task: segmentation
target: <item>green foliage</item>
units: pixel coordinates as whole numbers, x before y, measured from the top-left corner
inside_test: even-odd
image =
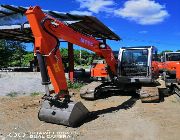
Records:
[[[68,88],[73,89],[79,89],[86,84],[83,83],[78,81],[75,81],[73,84],[71,81],[67,81],[68,87]]]
[[[64,48],[62,48],[60,49],[61,55],[63,58],[68,58],[68,49]]]
[[[34,56],[33,52],[29,52],[25,51],[25,46],[20,42],[16,41],[12,41],[0,40],[0,67],[4,67],[17,66],[29,66],[29,61],[33,60],[34,58]],[[79,65],[84,66],[90,65],[92,61],[95,54],[84,50],[74,50],[74,60],[75,66]],[[60,51],[61,51],[61,55],[63,59],[63,61],[68,67],[68,49],[64,48],[61,48]]]
[[[10,66],[22,66],[22,58],[25,53],[26,53],[25,48],[24,44],[23,46],[21,42],[13,41],[8,41],[7,44],[8,42],[8,46],[10,46],[12,52]]]
[[[74,50],[74,60],[75,66],[80,65],[85,65],[83,66],[90,65],[92,61],[95,54],[93,53],[87,52],[89,51],[81,50]],[[60,51],[61,51],[61,55],[66,63],[68,62],[68,49],[64,48],[61,48]]]
[[[160,51],[159,55],[162,56],[164,52],[174,52],[171,50],[165,50],[161,52]]]
[[[22,66],[29,66],[30,63],[28,62],[34,59],[34,55],[33,52],[27,52],[24,56],[23,54]]]
[[[42,94],[38,92],[34,92],[29,95],[34,96],[38,96]]]
[[[22,58],[25,53],[26,53],[25,48],[25,47],[21,42],[15,41],[10,41],[0,40],[0,67],[16,66],[22,66]]]
[[[180,52],[180,50],[175,51],[178,52]]]
[[[6,44],[5,40],[0,40],[0,67],[7,67],[8,66],[8,62],[12,61],[11,60],[11,55],[12,51],[10,49]]]
[[[7,96],[12,97],[17,97],[19,93],[17,92],[11,92],[7,94]]]

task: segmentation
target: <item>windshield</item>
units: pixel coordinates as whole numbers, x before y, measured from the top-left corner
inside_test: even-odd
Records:
[[[166,61],[180,61],[180,53],[167,53],[166,56]]]
[[[123,51],[122,64],[135,65],[147,65],[148,51],[149,50],[125,50]]]
[[[148,50],[146,49],[136,49],[138,50],[132,49],[127,49],[122,52],[121,69],[121,74],[124,76],[145,76],[147,75],[148,61]]]

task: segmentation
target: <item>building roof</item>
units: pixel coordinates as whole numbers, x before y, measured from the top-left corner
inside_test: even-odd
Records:
[[[101,39],[118,40],[116,41],[120,40],[120,37],[112,31],[95,17],[91,16],[76,15],[67,13],[63,13],[56,11],[43,10],[44,12],[65,23],[70,27],[79,32],[83,34],[84,34],[95,37],[96,38]],[[0,39],[4,39],[15,40],[26,42],[33,42],[34,38],[31,31],[30,26],[27,24],[24,31],[21,30],[21,25],[14,25],[10,24],[12,25],[4,25],[0,26]],[[15,15],[19,14],[23,16],[27,9],[26,7],[17,6],[7,5],[1,5],[0,10],[0,20],[4,18],[11,17],[16,17],[13,15]]]

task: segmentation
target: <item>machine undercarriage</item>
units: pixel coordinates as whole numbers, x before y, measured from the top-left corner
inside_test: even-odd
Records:
[[[151,103],[158,102],[162,101],[163,95],[169,93],[170,90],[169,89],[165,87],[165,82],[159,78],[155,83],[149,84],[123,84],[121,83],[117,84],[117,82],[102,82],[98,81],[88,84],[81,88],[80,93],[81,98],[88,100],[95,100],[101,98],[105,96],[104,94],[106,94],[107,97],[110,96],[115,93],[117,94],[120,93],[126,93],[131,94],[129,95],[136,94],[140,98],[143,103]]]

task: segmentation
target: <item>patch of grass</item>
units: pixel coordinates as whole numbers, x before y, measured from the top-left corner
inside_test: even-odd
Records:
[[[177,101],[171,100],[172,103],[177,103]]]
[[[33,96],[37,96],[41,94],[42,93],[36,92],[34,92],[29,95]]]
[[[5,96],[13,97],[17,97],[19,93],[17,92],[11,92],[9,93]]]
[[[71,81],[67,81],[68,87],[68,88],[75,89],[79,89],[83,86],[86,85],[82,82],[76,81],[72,83]]]

